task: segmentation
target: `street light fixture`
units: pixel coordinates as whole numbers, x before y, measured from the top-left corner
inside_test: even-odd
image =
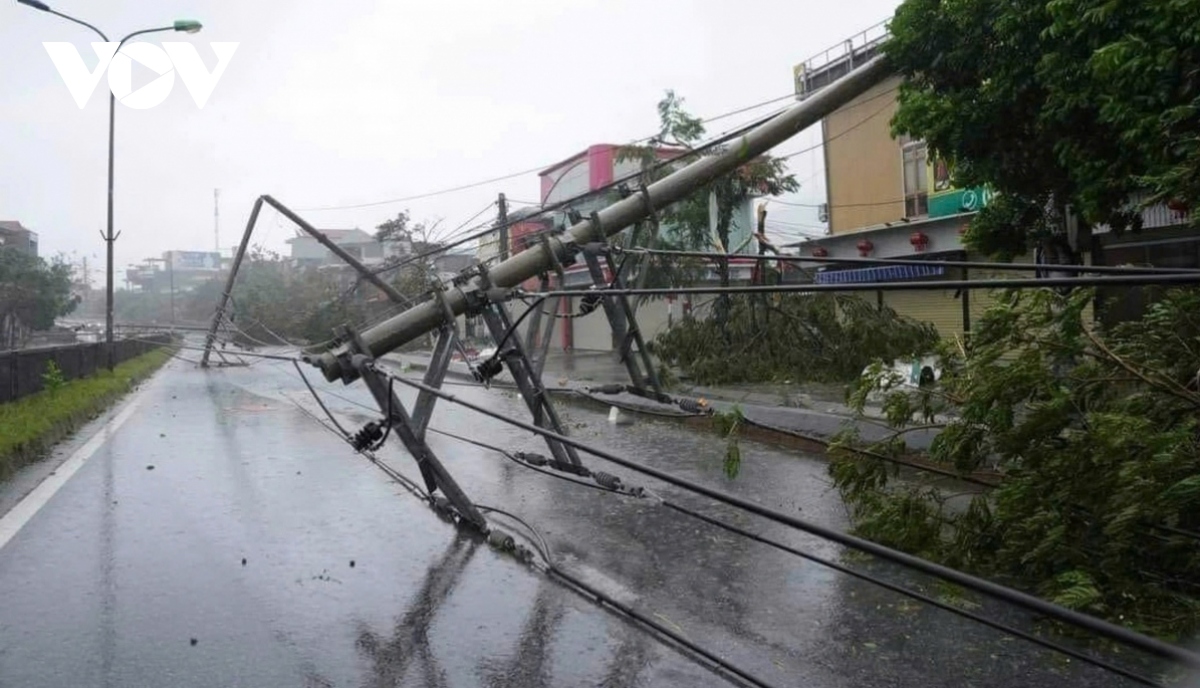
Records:
[[[106,327],[105,331],[107,368],[111,371],[114,366],[113,351],[114,336],[113,329],[113,281],[114,242],[119,234],[114,235],[113,221],[114,196],[113,191],[114,169],[114,139],[115,97],[110,88],[109,119],[109,139],[107,197],[107,229],[104,238],[107,245],[106,282]],[[125,36],[118,44],[117,51],[130,39],[136,36],[155,32],[170,31],[197,33],[202,27],[200,22],[193,20],[177,20],[170,26],[139,30]],[[96,27],[86,22],[54,10],[39,0],[17,0],[17,2],[37,10],[49,13],[86,27],[98,34],[105,42],[109,42],[108,37]]]

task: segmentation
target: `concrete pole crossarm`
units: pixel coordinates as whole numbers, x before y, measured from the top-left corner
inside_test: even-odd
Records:
[[[353,268],[365,279],[385,294],[393,302],[407,306],[411,302],[406,298],[394,287],[385,281],[338,245],[291,210],[270,196],[265,194],[262,199],[294,223],[302,230],[311,236],[334,254]]]
[[[549,238],[549,247],[559,256],[565,255],[567,243],[578,246],[615,234],[656,210],[681,200],[705,183],[735,169],[816,123],[887,77],[891,70],[881,56],[866,63],[806,100],[757,127],[731,143],[725,152],[700,159],[649,186],[645,195],[636,194],[615,203],[598,212],[599,228],[589,219],[570,227],[566,243],[558,238]],[[361,333],[362,339],[373,357],[379,357],[438,327],[446,318],[442,305],[434,300],[413,307]],[[548,256],[542,251],[525,251],[495,266],[487,275],[492,287],[510,289],[552,267]],[[334,351],[312,359],[329,381],[341,379],[347,383],[357,378],[357,370],[344,370]],[[467,309],[467,299],[462,289],[447,290],[446,301],[453,314],[461,314]],[[480,287],[478,277],[473,286]]]
[[[200,364],[202,368],[207,368],[221,321],[226,309],[251,237],[264,201],[263,197],[259,197],[255,202],[233,262],[206,338],[204,350]]]

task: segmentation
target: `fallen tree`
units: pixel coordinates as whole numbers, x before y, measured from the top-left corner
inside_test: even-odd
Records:
[[[1105,330],[1093,328],[1083,316],[1094,295],[1085,289],[1066,297],[1050,289],[1006,293],[978,324],[967,350],[947,347],[942,356],[943,375],[936,389],[899,389],[886,366],[873,365],[851,397],[860,412],[869,397],[881,395],[894,436],[869,448],[892,456],[904,451],[903,433],[936,417],[943,428],[929,450],[931,460],[962,475],[989,465],[1004,475],[998,487],[950,500],[944,478],[900,476],[889,463],[852,450],[864,446],[851,436],[841,438],[830,471],[851,509],[859,535],[965,570],[1009,579],[1054,601],[1161,637],[1180,637],[1200,627],[1200,384],[1200,291],[1179,289],[1165,294],[1142,319]]]
[[[939,338],[933,326],[897,315],[891,308],[878,306],[856,296],[829,294],[791,294],[778,296],[744,295],[731,297],[728,320],[723,324],[703,313],[696,317],[689,317],[656,338],[653,352],[666,364],[679,367],[683,374],[700,384],[722,384],[748,382],[853,382],[872,361],[904,359],[934,351]]]

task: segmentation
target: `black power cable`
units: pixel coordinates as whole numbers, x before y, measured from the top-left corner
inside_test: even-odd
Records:
[[[546,169],[546,164],[536,167],[481,181],[461,185],[441,190],[386,200],[334,206],[327,206],[298,209],[298,212],[307,212],[356,209],[412,201],[470,189],[506,180]],[[782,101],[795,99],[795,94],[788,94],[743,107],[701,120],[702,125],[747,112]],[[628,145],[635,145],[649,142],[658,137],[658,133],[636,140]],[[860,104],[888,95],[897,89],[891,90],[864,100]],[[523,203],[521,202],[508,199],[512,202]]]
[[[701,657],[711,663],[715,671],[727,673],[740,680],[761,688],[774,688],[773,684],[725,660],[650,617],[614,599],[595,587],[555,565],[548,543],[540,532],[526,521],[515,514],[493,506],[476,505],[481,511],[499,513],[521,524],[535,537],[535,547],[545,562],[547,574],[558,579],[579,593],[592,597],[596,602],[607,605],[657,632],[664,638],[696,656]],[[430,504],[434,504],[434,499],[400,471],[381,461],[371,451],[355,448],[357,452],[365,456],[388,476],[401,484],[413,494]],[[513,458],[510,454],[491,446],[446,432],[428,428],[433,432],[499,452],[509,458]],[[332,433],[337,434],[335,430],[315,416],[301,405],[293,400],[300,409]],[[310,386],[310,391],[333,423],[338,423]],[[607,491],[616,491],[563,477],[579,484]],[[347,437],[340,438],[354,446],[353,440]],[[537,468],[523,464],[532,470]]]
[[[590,446],[575,439],[504,415],[416,381],[394,376],[397,381],[482,414],[573,447],[642,474],[816,536],[1007,602],[1028,610],[1089,631],[1097,635],[1192,668],[1200,668],[1200,655],[1181,647],[1164,642],[1085,614],[1059,606],[1036,597],[882,545],[773,510],[758,504]]]
[[[730,524],[669,500],[658,498],[663,506],[717,527],[794,555],[923,603],[1022,639],[1047,649],[1057,652],[1145,685],[1154,686],[1163,685],[1155,680],[1093,657],[1081,651],[1039,637],[1033,634],[944,602],[930,596],[853,569],[765,537],[743,528]],[[442,435],[496,452],[524,467],[573,484],[632,497],[638,495],[609,489],[527,464],[516,459],[510,453],[496,446],[450,433],[438,431]],[[528,529],[533,530],[532,526],[525,524]]]
[[[1149,678],[1095,658],[1084,653],[943,602],[924,594],[890,583],[729,524],[673,502],[659,499],[664,506],[712,525],[811,561],[902,595],[1025,640],[1145,685],[1156,686],[1162,685]],[[767,685],[760,679],[693,644],[627,605],[623,605],[555,565],[549,544],[537,529],[515,514],[495,507],[478,505],[481,511],[499,513],[519,523],[534,536],[536,548],[542,556],[549,574],[623,613],[628,615],[711,662],[718,668],[757,685]],[[517,459],[512,453],[490,444],[430,427],[431,432],[501,454],[505,458],[525,468],[580,486],[629,497],[644,496],[644,492],[623,491],[584,481],[545,469]],[[372,453],[356,446],[355,448],[388,474],[419,496],[428,497],[399,471],[378,460]],[[308,385],[310,391],[332,422],[341,427],[312,387]]]
[[[377,269],[372,272],[377,275],[438,254],[513,226],[567,207],[585,200],[602,195],[610,191],[619,189],[622,185],[639,178],[644,174],[656,171],[677,163],[683,158],[702,154],[733,140],[750,130],[779,115],[774,113],[766,117],[760,118],[719,136],[698,147],[684,151],[678,156],[661,160],[645,169],[625,175],[595,189],[542,207],[536,213],[495,224],[487,229],[442,246],[436,249],[413,256],[404,261]]]
[[[1155,686],[1163,685],[1152,679],[1093,657],[1083,652],[1054,642],[946,603],[926,595],[886,581],[775,541],[743,528],[729,524],[668,500],[658,499],[663,506],[710,524],[878,586],[896,593],[976,622],[1145,685]],[[604,596],[554,565],[549,546],[541,535],[533,526],[511,513],[492,507],[481,507],[482,510],[498,512],[519,522],[541,542],[540,550],[547,565],[548,571],[587,593],[642,622],[647,622],[636,610],[616,604]],[[501,454],[505,458],[525,468],[584,487],[626,496],[639,496],[639,493],[614,489],[587,482],[542,468],[517,459],[512,453],[490,444],[433,428],[428,428],[432,432]],[[741,670],[727,664],[697,646],[688,649],[747,680],[757,682],[753,675],[743,675]],[[335,426],[337,422],[309,384],[309,389]],[[665,631],[652,623],[648,623],[655,631]],[[399,472],[386,466],[390,474]],[[372,461],[383,467],[372,455]],[[389,377],[389,384],[397,378]],[[587,452],[591,449],[579,446]]]
[[[1142,684],[1150,686],[1162,686],[1160,682],[1089,655],[1079,650],[1054,642],[907,588],[776,541],[735,525],[730,524],[669,500],[659,498],[659,502],[663,506],[706,523],[815,563],[917,601],[989,627]],[[638,496],[633,493],[609,489],[537,467],[516,459],[511,453],[499,447],[444,431],[434,431],[439,434],[498,453],[521,466],[572,484],[631,497]],[[501,512],[520,522],[540,540],[547,564],[553,571],[554,567],[548,544],[535,528],[512,514]]]
[[[752,260],[758,262],[774,262],[879,266],[950,267],[1000,271],[1036,272],[1046,268],[1046,264],[1022,263],[1002,263],[982,261],[966,261],[931,259],[926,260],[895,258],[844,258],[777,255],[733,254],[713,253],[698,251],[629,248],[613,247],[615,252],[627,254],[656,255],[670,257]],[[1200,273],[1198,269],[1182,268],[1131,267],[1096,265],[1053,265],[1055,271],[1081,273],[1132,275],[1153,274],[1177,274]]]
[[[1108,277],[1034,278],[894,282],[860,283],[753,285],[722,287],[630,288],[606,290],[606,294],[620,296],[699,295],[799,293],[878,291],[905,291],[979,289],[1033,289],[1067,287],[1138,286],[1158,285],[1179,286],[1200,284],[1200,270],[1188,273],[1177,273],[1159,275],[1129,274]],[[591,290],[563,289],[544,292],[522,294],[522,298],[534,298],[543,299],[560,296],[587,296]]]
[[[1033,634],[944,602],[930,596],[855,570],[834,562],[770,539],[753,532],[708,516],[699,512],[667,500],[662,500],[663,506],[723,529],[883,588],[901,595],[989,627],[1134,681],[1149,686],[1160,686],[1165,685],[1153,679],[1096,658],[1073,648],[1041,638]]]

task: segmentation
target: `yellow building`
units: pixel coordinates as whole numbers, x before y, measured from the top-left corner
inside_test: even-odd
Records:
[[[924,141],[892,137],[890,122],[897,109],[898,76],[882,82],[824,118],[822,126],[827,198],[820,211],[829,225],[829,236],[793,245],[804,255],[834,258],[916,259],[929,262],[929,266],[892,266],[832,265],[817,273],[817,282],[835,284],[905,281],[943,281],[1018,276],[1010,272],[981,273],[938,264],[944,261],[983,260],[965,249],[961,239],[973,215],[991,199],[987,189],[954,189],[947,166],[931,159]],[[991,304],[988,290],[946,290],[858,292],[905,315],[934,324],[943,336],[951,339],[971,330],[971,320]],[[803,99],[877,54],[887,33],[881,24],[794,69],[797,97]]]
[[[941,261],[985,261],[986,257],[968,253],[961,239],[974,214],[991,200],[988,189],[955,189],[949,166],[932,158],[923,141],[892,137],[890,124],[897,108],[898,76],[881,83],[824,118],[821,124],[827,197],[820,214],[829,227],[828,236],[796,244],[802,254],[816,257],[918,259],[931,263],[922,268],[831,266],[816,275],[819,283],[861,283],[906,280],[934,281],[1033,276],[1028,272],[966,270],[937,265]],[[1196,230],[1200,210],[1173,201],[1141,207],[1141,231],[1116,233],[1104,226],[1078,227],[1070,239],[1086,264],[1200,268],[1200,234]],[[978,318],[991,303],[992,292],[986,289],[874,292],[874,298],[902,314],[935,324],[944,337],[950,338],[970,331],[972,318]],[[888,36],[886,23],[878,24],[793,68],[796,97],[802,100],[879,54]],[[1140,288],[1105,287],[1098,290],[1096,311],[1109,323],[1141,317],[1148,299]],[[1132,197],[1130,207],[1140,207],[1144,198]],[[1031,254],[1023,262],[1036,262]]]

